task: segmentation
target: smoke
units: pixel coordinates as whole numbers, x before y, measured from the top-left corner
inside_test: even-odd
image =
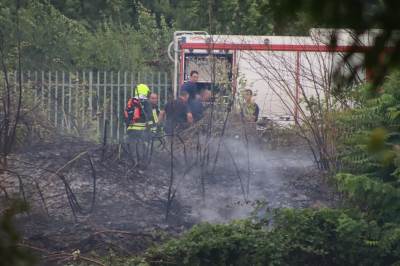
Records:
[[[201,189],[201,171],[198,169],[185,177],[178,188],[179,200],[191,207],[191,214],[195,220],[205,222],[228,222],[232,220],[248,217],[259,203],[265,203],[267,207],[273,208],[284,207],[301,207],[301,202],[309,198],[301,191],[295,191],[289,182],[288,174],[303,171],[314,164],[312,157],[304,147],[280,149],[274,150],[262,148],[256,141],[249,141],[248,150],[245,140],[239,137],[230,137],[224,139],[215,171],[206,173],[204,199]]]

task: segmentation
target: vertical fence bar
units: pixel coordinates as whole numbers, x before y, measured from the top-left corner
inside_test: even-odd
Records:
[[[155,91],[154,88],[154,72],[151,72],[151,80],[150,85],[151,83],[150,87],[151,86],[150,88],[154,91]]]
[[[62,107],[61,114],[61,129],[64,130],[65,124],[64,125],[65,121],[65,73],[63,70],[62,75],[62,96],[61,109]]]
[[[124,75],[124,99],[123,103],[126,104],[127,102],[127,73],[125,70]]]
[[[161,99],[160,89],[161,85],[161,73],[159,70],[157,78],[157,92],[159,100],[159,105],[162,105],[160,104],[161,102],[160,103]]]
[[[11,81],[12,83],[11,79],[12,77],[12,73],[11,72],[7,72],[7,74],[4,74],[5,79],[7,77],[9,84],[9,86],[12,86]],[[11,90],[14,88],[10,87],[10,91]],[[6,85],[5,82],[4,84]]]
[[[41,74],[41,105],[43,112],[44,110],[44,71],[42,71]]]
[[[22,86],[23,83],[24,85],[24,73],[21,69],[20,73],[21,77],[21,84],[22,88],[21,87],[22,95],[24,94],[24,86]],[[19,81],[18,83],[18,88],[19,86]]]
[[[58,123],[58,93],[58,71],[56,71],[55,76],[55,98],[54,105],[55,103],[54,110],[55,126],[57,129]]]
[[[101,138],[100,129],[101,131],[100,122],[100,71],[97,71],[97,85],[96,83],[97,89],[96,106],[96,111],[97,127],[97,137],[98,135],[100,139]]]
[[[134,84],[132,89],[133,93],[133,96],[137,96],[135,94],[135,92],[136,94],[135,89],[138,84],[140,84],[140,76],[139,72],[135,74],[134,77]]]
[[[17,85],[17,71],[14,71],[14,75],[13,73],[14,77],[14,84],[13,88],[14,92],[14,95],[17,95],[17,90],[18,92]]]
[[[125,106],[127,102],[127,73],[125,70],[124,75],[124,98],[123,105],[124,103],[123,107],[125,110]],[[126,132],[126,128],[124,125],[123,129],[124,127],[123,133],[125,137]]]
[[[134,74],[135,73],[131,72],[131,76],[130,89],[131,94],[130,97],[134,97],[133,87],[135,86],[134,81]]]
[[[35,110],[39,111],[38,106],[38,96],[37,85],[38,80],[37,71],[34,71],[34,85],[33,87],[34,91],[33,96],[34,94],[34,104]],[[33,126],[33,131],[36,132],[36,126]]]
[[[87,72],[83,71],[82,78],[82,85],[81,89],[82,95],[81,93],[82,101],[82,128],[84,128],[86,123],[85,114],[86,114],[85,110],[86,106],[86,73]]]
[[[37,71],[35,71],[34,76],[35,76],[34,81],[34,102],[36,108],[37,106],[36,107],[38,100],[38,93],[37,89],[38,79]]]
[[[31,97],[32,88],[31,73],[30,69],[27,73],[27,88],[30,95]]]
[[[69,81],[68,83],[69,91],[68,114],[68,121],[67,125],[69,133],[71,130],[71,119],[72,119],[71,115],[72,101],[72,74],[73,73],[69,72]]]
[[[92,98],[93,96],[93,74],[91,70],[89,73],[89,99],[88,97],[89,103],[89,114],[90,116],[89,115],[90,118],[93,114]]]
[[[49,71],[48,74],[48,108],[47,106],[48,110],[47,109],[48,116],[48,120],[52,119],[51,118],[51,87],[52,83],[51,78],[51,71]]]
[[[120,113],[121,109],[120,104],[120,71],[118,71],[117,82],[117,115],[117,140],[118,144],[120,140]]]
[[[17,74],[20,75],[21,75],[21,82],[22,84],[20,85],[24,84],[24,73],[22,70]],[[23,95],[24,89],[23,85],[22,88],[19,88],[19,82],[17,83],[18,85],[18,98],[19,96],[19,89],[23,90],[22,91],[22,95]]]
[[[75,96],[75,107],[74,105],[75,111],[75,124],[77,131],[79,128],[79,94],[79,72],[76,72],[75,81],[75,90],[74,88]]]
[[[107,73],[108,72],[104,71],[103,90],[104,88],[103,93],[103,134],[106,129],[105,126],[106,128],[107,115],[106,117],[107,107],[106,103],[107,101],[107,81],[106,83],[107,77]]]
[[[166,104],[168,100],[168,80],[167,76],[168,77],[166,72],[164,72],[164,104]]]
[[[114,99],[113,82],[113,71],[111,71],[110,78],[110,90],[111,94],[110,105],[110,135],[111,141],[113,138],[113,120],[113,103]]]

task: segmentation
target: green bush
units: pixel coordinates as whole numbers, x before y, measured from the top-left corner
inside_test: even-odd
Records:
[[[3,265],[24,266],[35,265],[36,260],[30,252],[17,245],[20,244],[21,238],[15,227],[14,223],[14,219],[17,214],[27,211],[27,205],[21,201],[14,200],[4,209],[0,215],[0,264]]]
[[[161,246],[153,248],[146,253],[145,260],[149,265],[167,265],[171,264],[184,265],[388,265],[400,260],[400,237],[399,233],[400,227],[393,225],[386,225],[381,227],[374,221],[368,221],[358,212],[354,210],[339,210],[327,209],[315,210],[309,209],[301,210],[285,209],[276,212],[269,221],[257,222],[255,223],[249,220],[238,221],[228,224],[204,224],[196,226],[181,238],[176,240],[172,240]]]
[[[399,148],[400,140],[400,73],[396,72],[389,75],[379,92],[371,91],[367,85],[357,90],[360,96],[356,100],[357,107],[339,116],[338,122],[340,130],[344,132],[341,146],[338,148],[341,152],[342,172],[337,175],[335,179],[341,192],[346,196],[348,203],[368,214],[370,219],[375,219],[381,223],[388,222],[400,223],[400,178],[400,152]]]

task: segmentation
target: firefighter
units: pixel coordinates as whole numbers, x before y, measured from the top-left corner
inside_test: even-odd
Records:
[[[149,101],[151,105],[152,109],[152,119],[153,125],[152,130],[153,132],[157,132],[159,127],[159,119],[160,109],[158,103],[158,94],[156,93],[151,93],[149,97]]]
[[[244,90],[244,104],[242,108],[242,114],[246,121],[251,122],[257,122],[259,114],[259,106],[254,102],[253,97],[252,99],[253,94],[252,90],[248,89]]]
[[[163,148],[165,144],[164,137],[164,131],[162,125],[161,119],[162,113],[165,111],[161,110],[160,110],[158,98],[158,94],[156,93],[151,93],[149,97],[149,100],[151,104],[152,108],[152,118],[153,124],[151,130],[151,132],[152,138],[154,142],[160,144],[155,146],[157,148]]]
[[[152,115],[152,108],[148,98],[150,91],[149,87],[144,84],[138,84],[134,90],[135,97],[129,99],[125,111],[125,118],[127,126],[127,140],[130,151],[132,151],[131,144],[133,147],[134,153],[138,162],[142,160],[146,160],[149,154],[148,147],[151,140],[150,130],[153,124]]]
[[[127,132],[135,131],[144,132],[153,124],[152,117],[152,108],[150,102],[148,101],[148,97],[150,93],[150,90],[148,86],[144,84],[138,84],[134,90],[136,97],[129,99],[125,113],[125,117],[127,120]]]

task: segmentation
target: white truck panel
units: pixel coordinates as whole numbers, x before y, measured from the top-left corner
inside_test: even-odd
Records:
[[[213,50],[213,53],[226,53],[235,55],[233,61],[237,70],[237,92],[245,88],[252,89],[255,95],[254,99],[260,108],[260,117],[266,117],[276,120],[293,119],[296,114],[300,116],[308,114],[305,104],[305,99],[317,98],[323,99],[332,105],[330,95],[325,95],[335,85],[332,79],[333,73],[343,61],[343,55],[338,52],[284,51],[252,50],[239,49],[235,51],[227,50]],[[220,44],[283,45],[290,45],[299,47],[324,45],[328,44],[332,35],[332,30],[311,29],[310,36],[299,37],[295,36],[252,36],[230,35],[186,34],[176,37],[175,41],[184,36],[184,43],[195,44],[202,43]],[[354,41],[354,37],[350,30],[340,30],[336,32],[338,40],[337,44],[343,46],[351,46]],[[350,67],[341,65],[338,69],[348,73],[351,67],[360,63],[363,58],[363,54],[355,54],[350,61]],[[378,31],[373,31],[360,37],[360,44],[369,45]],[[206,54],[210,51],[198,49],[185,49],[185,53]],[[365,79],[365,69],[357,69],[360,81]],[[205,70],[207,67],[202,66]]]

